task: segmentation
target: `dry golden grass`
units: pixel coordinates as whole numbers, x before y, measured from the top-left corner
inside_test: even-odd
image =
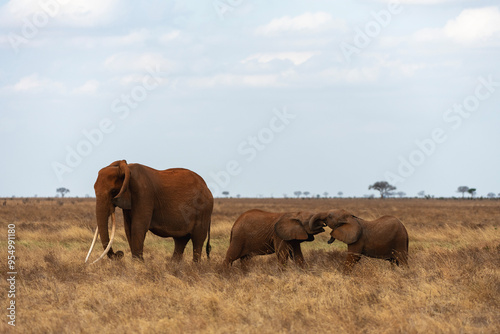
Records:
[[[115,250],[124,250],[127,256],[121,261],[104,260],[93,266],[83,264],[95,228],[94,199],[71,199],[57,200],[31,199],[27,201],[6,200],[6,206],[0,206],[0,224],[5,236],[0,240],[2,259],[0,266],[2,273],[7,273],[6,253],[7,225],[14,222],[17,232],[17,333],[315,333],[319,332],[374,333],[500,333],[500,201],[483,200],[375,200],[217,199],[214,213],[212,231],[212,258],[209,263],[204,255],[201,263],[193,265],[191,243],[187,247],[184,262],[172,263],[173,241],[148,234],[145,245],[145,264],[132,261],[122,226],[118,228]],[[410,269],[391,268],[389,262],[363,258],[350,275],[344,275],[340,270],[346,248],[342,243],[327,244],[328,233],[319,234],[315,242],[302,244],[308,267],[302,270],[291,263],[285,268],[280,268],[274,255],[257,257],[252,260],[248,272],[243,272],[238,262],[226,272],[220,266],[228,246],[231,226],[240,213],[252,208],[275,211],[322,210],[333,208],[346,208],[366,220],[387,214],[397,216],[403,221],[410,235]],[[12,329],[7,324],[5,307],[0,328],[2,333]],[[3,278],[0,287],[6,301],[7,283]],[[99,245],[93,257],[103,248]]]

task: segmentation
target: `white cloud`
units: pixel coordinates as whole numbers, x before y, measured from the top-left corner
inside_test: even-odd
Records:
[[[159,53],[144,53],[140,54],[130,53],[118,53],[107,58],[104,63],[106,68],[113,71],[124,72],[145,72],[149,69],[159,67],[161,72],[165,72],[173,68],[174,66],[173,62],[167,59]]]
[[[49,22],[52,24],[59,24],[67,26],[95,26],[110,22],[115,16],[118,3],[119,4],[118,0],[58,0],[50,1],[28,0],[11,0],[0,8],[0,25],[7,26],[21,26],[26,25],[26,22],[39,28],[46,26]]]
[[[36,89],[42,86],[42,81],[38,79],[38,74],[34,74],[29,76],[21,78],[19,82],[18,82],[12,87],[16,91],[24,91]]]
[[[278,81],[278,75],[244,75],[222,74],[212,76],[200,77],[189,79],[187,80],[186,84],[191,87],[205,88],[224,87],[250,86],[251,87],[274,87],[279,86]]]
[[[301,32],[310,31],[315,32],[319,30],[326,29],[330,27],[343,28],[345,24],[341,21],[335,21],[329,13],[323,12],[312,13],[308,12],[295,17],[286,16],[274,19],[268,24],[261,26],[256,29],[256,33],[262,35],[271,35],[289,32]]]
[[[442,30],[443,29],[435,28],[426,28],[420,30],[413,34],[413,39],[417,41],[418,42],[433,42],[441,40],[444,38],[444,34]],[[404,39],[399,40],[404,42]]]
[[[382,2],[387,3],[394,3],[396,2],[402,4],[413,4],[432,5],[444,3],[453,1],[455,0],[397,0],[399,1],[391,0],[382,0]]]
[[[496,7],[483,7],[485,8],[467,9],[462,11],[456,19],[448,21],[443,30],[446,37],[450,38],[455,41],[461,43],[473,43],[486,41],[500,32],[500,10]]]
[[[443,28],[427,28],[416,32],[413,37],[418,42],[440,42],[444,40],[450,40],[456,43],[467,45],[475,45],[484,43],[500,36],[500,12],[498,8],[494,7],[488,7],[468,9],[463,10],[455,19],[449,20]]]
[[[383,61],[379,63],[380,68],[384,70],[384,72],[390,72],[393,76],[402,77],[413,77],[417,72],[426,69],[431,65],[424,63],[406,63],[400,60],[394,60],[392,61]]]
[[[79,48],[90,49],[104,47],[125,47],[130,46],[137,47],[147,42],[153,41],[157,40],[160,44],[167,44],[178,39],[181,35],[181,31],[176,30],[157,36],[157,34],[147,29],[141,29],[137,30],[134,30],[124,35],[96,36],[81,36],[72,38],[70,44]],[[0,45],[2,41],[0,36]]]
[[[150,74],[147,70],[143,70],[141,74],[131,74],[119,76],[113,78],[109,81],[122,86],[143,85],[145,80],[149,80]],[[160,75],[157,77],[155,77],[155,81],[161,86],[169,85],[171,88],[177,85],[178,78],[171,77],[167,74],[157,73]],[[152,70],[155,67],[151,67]]]
[[[97,89],[99,88],[100,84],[97,80],[90,80],[86,82],[81,86],[73,90],[73,93],[81,95],[80,94],[84,95],[88,94],[92,94],[96,93]]]
[[[71,45],[80,48],[89,49],[103,47],[113,47],[136,46],[146,42],[147,40],[151,38],[151,33],[146,29],[139,30],[133,31],[125,35],[107,36],[84,36],[76,37],[71,39]]]
[[[277,59],[280,60],[287,60],[291,61],[295,65],[299,65],[305,62],[311,58],[318,53],[316,52],[283,52],[281,53],[259,53],[251,55],[243,60],[242,59],[242,63],[250,62],[255,60],[260,63],[267,63]]]
[[[159,39],[160,42],[165,44],[170,42],[178,38],[179,38],[180,34],[181,34],[180,30],[175,30],[168,33],[166,33],[160,36]]]
[[[44,78],[40,78],[38,74],[34,72],[34,74],[21,78],[17,83],[12,86],[9,86],[8,89],[17,92],[36,92],[47,91],[63,93],[66,90],[63,84],[59,82],[53,81],[49,79]]]
[[[319,74],[326,82],[337,83],[347,83],[352,84],[374,82],[379,78],[380,74],[380,68],[375,66],[373,67],[362,67],[350,69],[340,68],[331,68],[323,71]]]

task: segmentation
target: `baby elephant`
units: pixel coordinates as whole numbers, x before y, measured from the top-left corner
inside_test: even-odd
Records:
[[[290,255],[296,263],[302,266],[304,263],[304,258],[301,250],[300,243],[314,240],[314,235],[325,231],[321,223],[317,226],[309,226],[310,218],[315,214],[306,212],[286,213],[274,213],[257,210],[251,210],[242,214],[233,225],[231,233],[230,245],[227,251],[226,257],[223,263],[226,267],[230,266],[235,260],[240,259],[243,267],[246,267],[246,261],[253,255],[263,255],[276,253],[280,263],[284,265]]]
[[[372,221],[367,221],[357,217],[344,210],[330,210],[332,211],[322,212],[317,214],[311,218],[311,224],[316,224],[320,221],[324,223],[332,229],[331,234],[330,244],[337,239],[348,245],[348,254],[344,266],[344,270],[349,271],[355,263],[360,260],[361,255],[376,258],[385,259],[399,266],[400,262],[403,266],[408,266],[408,234],[406,229],[402,223],[395,217],[391,216],[384,216]]]

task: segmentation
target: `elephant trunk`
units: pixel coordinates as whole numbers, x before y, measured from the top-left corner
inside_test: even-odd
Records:
[[[325,221],[327,217],[327,213],[320,212],[312,216],[309,222],[309,227],[311,231],[315,231],[323,229],[324,226],[326,226]]]
[[[104,250],[100,257],[95,261],[93,263],[97,262],[101,259],[106,255],[111,258],[115,254],[111,248],[114,237],[116,227],[115,210],[114,206],[111,204],[111,200],[105,196],[101,196],[97,196],[96,203],[96,211],[97,227],[92,244],[86,259],[85,262],[87,262],[95,244],[97,238],[97,234],[99,234]],[[109,235],[108,228],[108,224],[109,216],[111,216],[113,221],[111,240]]]
[[[96,213],[97,225],[99,232],[100,239],[104,249],[106,249],[110,240],[108,230],[108,226],[109,216],[114,212],[114,208],[109,198],[105,198],[98,196],[96,200]]]

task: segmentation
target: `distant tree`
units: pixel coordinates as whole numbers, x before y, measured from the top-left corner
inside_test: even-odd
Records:
[[[310,192],[308,191],[306,191],[303,193],[305,197],[308,197],[310,194]]]
[[[491,198],[491,199],[496,197],[495,193],[491,192],[487,194],[487,197]]]
[[[384,181],[379,181],[369,186],[369,190],[373,189],[379,191],[380,193],[381,198],[382,198],[393,195],[391,192],[391,191],[396,190],[396,187],[389,184],[388,182]]]
[[[397,195],[401,198],[405,197],[406,195],[406,193],[402,191],[400,191],[395,194]]]
[[[241,198],[241,195],[239,194],[236,195],[237,198]]]
[[[324,198],[328,198],[329,193],[328,192],[324,192],[323,194]]]
[[[229,197],[229,194],[231,194],[227,191],[222,192],[223,195],[227,197]]]
[[[474,188],[471,188],[466,191],[471,195],[471,200],[476,194],[476,190],[478,189]]]
[[[459,187],[458,187],[457,191],[458,193],[462,193],[462,198],[464,198],[464,194],[469,191],[469,187],[465,186],[461,186]]]
[[[61,194],[61,197],[64,197],[66,194],[70,192],[70,190],[66,188],[62,187],[57,189],[56,188],[56,192]]]
[[[294,195],[297,196],[298,199],[302,194],[302,192],[300,191],[296,191],[295,190]]]
[[[341,191],[339,191],[338,194],[339,197],[342,197],[343,196],[343,192]]]
[[[420,191],[418,194],[418,196],[423,197],[425,197],[425,191]]]

